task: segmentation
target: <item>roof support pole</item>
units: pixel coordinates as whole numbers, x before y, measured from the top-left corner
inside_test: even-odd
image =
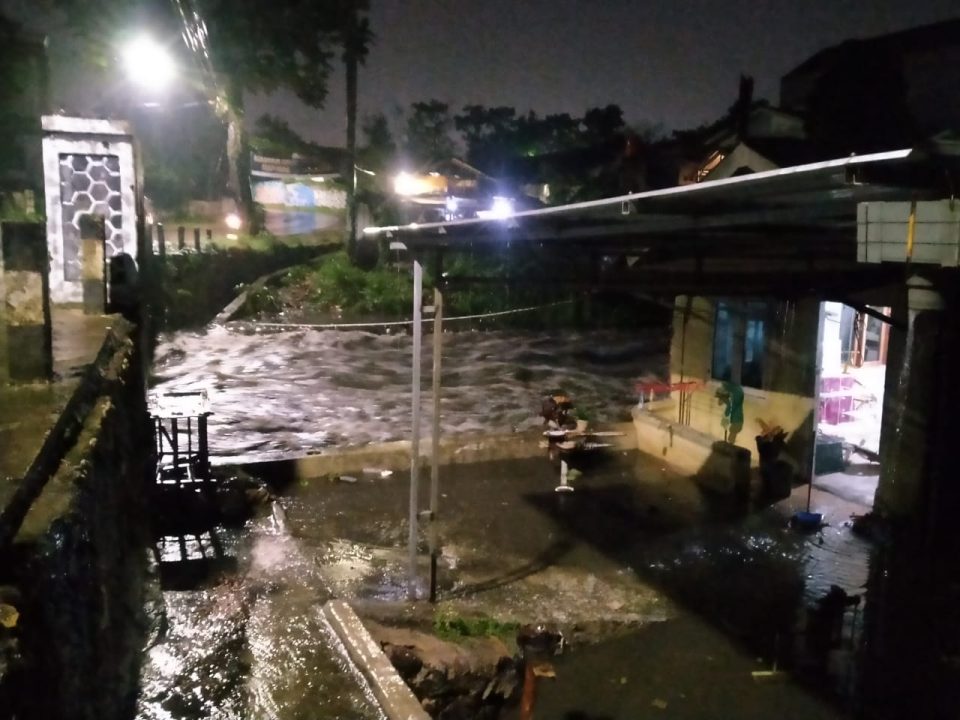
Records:
[[[434,293],[433,352],[432,379],[433,409],[431,447],[430,521],[429,543],[430,547],[430,602],[437,602],[437,561],[440,550],[437,524],[438,520],[440,469],[440,451],[441,384],[443,297],[440,287],[442,276],[441,259],[438,253],[435,264]]]
[[[818,316],[817,335],[815,353],[815,365],[813,394],[812,433],[813,440],[810,452],[810,466],[807,474],[808,486],[806,504],[806,512],[811,512],[812,490],[816,475],[816,448],[819,425],[821,417],[820,408],[820,400],[823,372],[823,345],[826,316],[824,302],[818,302]]]
[[[415,258],[413,264],[413,359],[411,400],[412,408],[410,491],[409,497],[408,576],[408,595],[411,600],[416,599],[418,524],[419,491],[420,439],[422,330],[421,324],[422,316],[422,266],[419,260]]]
[[[882,463],[874,507],[884,517],[922,525],[928,523],[931,512],[928,499],[935,472],[934,461],[939,422],[952,422],[953,408],[947,417],[938,417],[938,404],[941,397],[950,395],[948,385],[952,384],[952,371],[945,383],[941,376],[941,359],[950,330],[942,286],[918,274],[907,278],[907,310],[908,322],[899,374],[894,378],[895,388],[891,398],[886,398],[882,423],[892,425],[893,430],[886,433],[891,442],[884,456],[890,460]]]

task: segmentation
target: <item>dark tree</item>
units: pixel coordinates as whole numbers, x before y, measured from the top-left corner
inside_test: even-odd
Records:
[[[489,108],[479,105],[466,105],[461,113],[454,117],[454,125],[465,141],[467,161],[472,164],[490,172],[506,158],[516,153],[516,112],[514,108],[505,106]]]
[[[253,134],[250,141],[254,150],[265,155],[284,157],[297,153],[304,155],[318,154],[320,150],[319,146],[307,140],[292,129],[287,121],[279,117],[268,114],[263,114],[255,122]]]
[[[582,123],[587,144],[593,144],[605,142],[622,134],[625,128],[622,109],[618,105],[610,104],[604,107],[590,108],[583,116]]]
[[[358,69],[366,57],[371,36],[368,20],[359,13],[369,10],[369,0],[350,0],[347,4],[345,15],[338,23],[346,77],[346,145],[348,161],[347,176],[348,233],[347,238],[347,249],[350,256],[355,257],[357,235],[357,152],[356,141]]]
[[[466,144],[468,161],[485,171],[495,174],[502,172],[514,158],[529,157],[558,152],[581,145],[583,141],[579,120],[567,114],[558,114],[541,117],[531,110],[525,115],[518,115],[513,107],[498,107],[488,108],[477,105],[468,105],[454,119],[456,128],[462,135]]]
[[[405,151],[411,161],[419,165],[446,159],[455,153],[455,145],[450,133],[453,127],[453,121],[450,115],[448,104],[435,100],[412,103],[411,112],[407,120]]]
[[[565,113],[548,115],[541,118],[532,111],[519,119],[517,124],[518,140],[521,154],[528,156],[541,155],[555,153],[581,146],[583,142],[579,127],[581,121]]]
[[[361,129],[364,137],[364,145],[358,152],[360,162],[365,169],[380,172],[389,169],[396,159],[397,147],[386,116],[381,112],[364,118]]]

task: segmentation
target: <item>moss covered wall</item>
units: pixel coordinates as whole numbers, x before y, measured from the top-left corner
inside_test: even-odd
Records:
[[[155,257],[151,260],[156,268],[156,277],[153,281],[157,297],[152,299],[152,305],[159,308],[162,316],[158,318],[158,329],[170,331],[190,327],[200,327],[208,323],[241,292],[242,286],[276,270],[302,263],[332,250],[334,246],[287,246],[279,244],[264,250],[234,249],[197,254],[193,253]]]

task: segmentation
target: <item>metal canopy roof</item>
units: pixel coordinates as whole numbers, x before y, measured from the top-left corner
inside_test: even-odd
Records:
[[[918,197],[918,189],[900,181],[890,182],[891,169],[915,165],[917,158],[911,148],[816,163],[711,181],[517,213],[505,219],[473,219],[364,229],[366,236],[384,236],[401,241],[412,251],[430,248],[454,249],[476,243],[533,242],[544,244],[569,242],[596,250],[611,244],[623,249],[648,247],[661,240],[707,239],[726,234],[769,235],[775,229],[786,235],[800,233],[808,235],[852,228],[856,222],[856,207],[859,202]],[[855,234],[849,233],[850,243],[855,243]]]

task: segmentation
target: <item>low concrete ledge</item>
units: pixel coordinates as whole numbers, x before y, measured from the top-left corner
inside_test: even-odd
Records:
[[[298,478],[312,478],[327,475],[359,472],[364,466],[401,472],[411,469],[411,445],[409,441],[401,440],[369,444],[364,446],[325,449],[322,453],[245,464],[247,468],[269,471],[275,476],[284,476],[284,468],[292,468],[291,472]],[[466,433],[441,437],[439,459],[441,465],[449,465],[522,459],[546,456],[546,451],[540,444],[544,439],[541,428],[522,432],[503,434]],[[623,433],[619,436],[602,439],[611,443],[611,451],[627,451],[637,449],[635,428],[630,423],[617,423],[603,426],[604,430]],[[432,454],[430,439],[423,439],[420,447],[421,469],[429,467]]]
[[[414,694],[401,678],[379,645],[368,632],[347,602],[334,600],[324,606],[323,613],[337,635],[345,646],[350,657],[367,680],[382,709],[389,720],[430,720],[430,717],[422,707]]]

